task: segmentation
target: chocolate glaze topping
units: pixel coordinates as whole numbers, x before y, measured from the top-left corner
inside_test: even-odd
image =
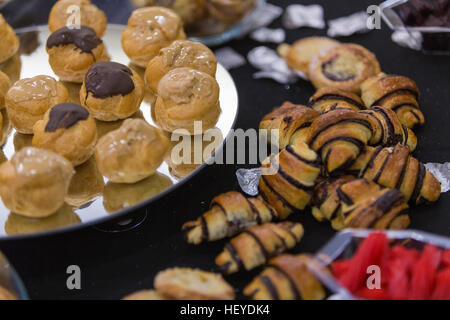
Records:
[[[95,32],[92,28],[85,26],[81,26],[80,30],[76,28],[73,29],[66,27],[60,29],[51,34],[47,41],[47,47],[50,48],[58,46],[63,45],[73,44],[84,53],[88,53],[92,54],[92,50],[98,47],[103,41],[99,38],[98,38]]]
[[[120,95],[124,96],[132,92],[136,88],[132,79],[132,72],[127,66],[114,62],[98,62],[89,69],[85,77],[85,84],[87,93],[91,93],[96,98],[104,99],[105,98]]]
[[[73,103],[64,103],[55,106],[51,110],[49,116],[49,120],[45,128],[45,132],[54,132],[59,129],[62,128],[68,129],[77,123],[77,122],[87,120],[89,116],[89,112],[81,106]]]

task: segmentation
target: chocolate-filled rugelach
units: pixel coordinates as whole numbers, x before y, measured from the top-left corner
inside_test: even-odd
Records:
[[[279,54],[283,57],[290,68],[300,71],[306,75],[308,75],[309,71],[309,65],[313,57],[320,53],[323,50],[340,44],[339,42],[333,39],[326,37],[307,37],[299,40],[295,42],[291,45],[284,44],[279,46],[278,50]]]
[[[309,270],[307,264],[310,258],[305,255],[289,255],[285,254],[277,257],[270,260],[266,268],[248,285],[244,288],[244,294],[254,300],[321,300],[325,298],[325,291],[322,285],[319,281]]]
[[[74,169],[70,162],[63,157],[55,153],[46,150],[28,147],[14,154],[10,161],[0,164],[0,192],[4,205],[10,210],[15,213],[30,217],[40,218],[49,216],[54,213],[63,205],[70,181],[74,173]]]
[[[173,41],[186,39],[181,18],[176,12],[170,9],[162,7],[147,7],[134,10],[128,21],[128,27],[123,31],[121,41],[123,50],[135,65],[146,68],[150,60],[156,56],[162,48],[166,47]]]
[[[251,270],[266,263],[270,259],[292,248],[300,241],[303,236],[304,230],[302,224],[287,221],[276,224],[274,223],[264,223],[266,224],[251,227],[245,230],[239,235],[232,239],[225,247],[223,252],[217,257],[215,261],[221,271],[226,274],[231,274],[241,270]]]
[[[342,90],[332,87],[324,87],[316,91],[317,92],[309,99],[309,106],[315,110],[321,113],[325,113],[332,110],[339,109],[348,109],[356,111],[362,110],[366,108],[363,102],[359,96],[351,92]]]
[[[417,138],[413,131],[403,125],[402,125],[395,112],[390,109],[382,107],[373,107],[367,110],[359,111],[363,114],[368,115],[368,120],[371,122],[373,134],[371,140],[369,141],[369,145],[376,146],[380,145],[385,146],[394,146],[399,143],[403,145],[407,145],[412,153],[417,145]]]
[[[368,79],[361,85],[362,99],[368,108],[375,106],[381,106],[396,112],[402,124],[409,128],[413,128],[417,126],[422,126],[425,122],[424,116],[419,107],[418,100],[420,96],[420,92],[415,82],[411,79],[407,77],[396,75],[388,75],[381,73]]]
[[[154,286],[157,292],[170,299],[179,300],[233,300],[235,297],[234,289],[223,279],[221,275],[196,269],[184,268],[172,268],[159,272],[154,279]]]
[[[213,77],[216,75],[217,64],[217,60],[213,52],[207,47],[201,43],[187,40],[177,40],[168,46],[160,50],[158,55],[150,61],[145,72],[145,80],[146,84],[153,92],[157,93],[159,83],[162,78],[171,70],[182,67],[186,67],[203,72]]]
[[[51,33],[70,24],[75,26],[76,28],[78,23],[81,25],[91,27],[99,37],[102,37],[106,29],[107,23],[107,18],[104,12],[88,0],[59,0],[53,7],[50,13],[48,24]],[[76,21],[79,17],[80,21]]]
[[[372,129],[371,124],[366,115],[351,110],[343,109],[338,110],[333,110],[323,114],[314,120],[310,128],[308,142],[311,148],[317,152],[323,162],[326,173],[333,174],[351,166],[363,150],[372,137]]]
[[[2,40],[0,43],[0,63],[7,60],[16,54],[19,48],[20,42],[19,44],[19,39],[16,35],[12,27],[7,23],[2,14],[0,14],[0,35]]]
[[[243,19],[255,6],[257,2],[256,0],[205,0],[208,11],[211,16],[221,21],[228,23],[234,23]]]
[[[188,243],[197,244],[208,241],[214,241],[233,236],[248,227],[272,221],[278,218],[277,212],[269,205],[260,198],[247,198],[239,192],[228,192],[215,197],[211,202],[210,209],[196,220],[185,223],[181,228]]]
[[[120,128],[107,134],[100,138],[95,148],[95,156],[100,172],[112,182],[119,183],[135,183],[144,179],[155,173],[163,161],[169,146],[169,141],[162,131],[158,128],[152,126],[143,120],[139,119],[126,119]]]
[[[80,28],[72,28],[64,27],[51,34],[47,41],[46,48],[49,58],[49,62],[52,69],[59,78],[63,81],[82,83],[85,75],[88,70],[95,62],[110,60],[102,40],[98,37],[92,28],[85,26],[80,26]]]
[[[359,94],[361,91],[361,83],[371,76],[377,75],[380,71],[380,66],[374,54],[360,45],[352,44],[341,44],[329,48],[322,51],[312,59],[309,68],[309,75],[312,83],[318,89],[324,87],[333,87]]]
[[[367,147],[365,152],[359,157],[353,166],[348,169],[361,177],[371,180],[385,187],[398,189],[405,197],[410,204],[419,204],[423,202],[435,202],[440,198],[441,188],[440,182],[436,179],[432,173],[428,171],[422,163],[410,155],[410,148],[399,144],[394,147],[376,147],[378,148]]]
[[[154,109],[156,123],[164,130],[170,132],[178,131],[183,134],[200,134],[214,127],[217,122],[221,112],[219,97],[220,89],[216,79],[203,72],[184,67],[171,70],[160,81],[158,87],[158,95]],[[201,132],[195,132],[195,122],[201,122]]]
[[[48,110],[43,120],[37,121],[33,128],[34,135],[32,143],[34,147],[50,150],[63,156],[70,161],[75,167],[87,161],[93,155],[95,145],[97,141],[97,132],[95,120],[93,119],[88,110],[79,105],[71,103],[63,103],[55,106]]]
[[[278,212],[280,219],[285,219],[292,213],[304,209],[309,204],[315,183],[321,171],[320,162],[316,153],[312,150],[303,142],[298,142],[295,144],[289,145],[284,149],[275,157],[270,157],[263,162],[262,167],[262,173],[259,184],[259,190],[262,198],[274,208]]]
[[[383,188],[375,183],[366,179],[357,179],[351,176],[345,176],[329,181],[324,181],[316,186],[313,204],[313,216],[320,221],[326,220],[330,221],[333,228],[339,230],[346,228],[364,228],[387,229],[404,229],[408,227],[410,220],[407,213],[408,205],[403,195],[396,189]]]
[[[25,78],[18,81],[11,87],[7,93],[5,100],[8,115],[14,128],[19,132],[25,134],[32,134],[34,124],[43,118],[45,113],[52,107],[61,103],[67,102],[68,98],[68,92],[64,85],[53,78],[45,75],[42,75],[31,78]]]
[[[268,142],[274,144],[278,144],[280,149],[284,149],[289,144],[294,144],[298,141],[306,141],[307,132],[313,120],[319,116],[320,114],[314,110],[303,105],[297,105],[290,102],[284,102],[282,106],[276,108],[270,113],[265,116],[260,123],[259,128],[261,130],[268,130],[267,136],[268,138]],[[271,141],[271,130],[278,130],[279,141]]]
[[[138,110],[144,98],[145,90],[143,81],[135,71],[124,65],[114,62],[98,62],[91,67],[86,74],[80,92],[80,100],[83,106],[89,110],[95,119],[103,121],[113,121],[128,118]]]

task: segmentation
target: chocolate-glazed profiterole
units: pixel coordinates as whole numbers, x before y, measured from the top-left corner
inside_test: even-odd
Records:
[[[0,62],[4,62],[16,54],[19,48],[19,40],[11,26],[7,23],[2,14],[0,14],[0,34],[1,38],[0,45]]]
[[[56,75],[58,75],[62,81],[66,81],[78,83],[82,83],[85,75],[88,70],[94,63],[109,60],[109,58],[102,40],[98,37],[92,28],[85,26],[80,26],[80,28],[72,28],[64,27],[51,34],[47,41],[46,48],[49,58],[49,63]]]
[[[161,130],[150,125],[143,120],[137,119],[127,119],[119,129],[111,132],[100,138],[95,149],[95,156],[100,172],[112,182],[121,183],[134,183],[144,179],[155,173],[162,162],[167,151],[169,143],[168,139]]]
[[[43,120],[38,121],[33,128],[34,135],[32,143],[34,147],[50,150],[63,156],[70,161],[75,167],[87,161],[93,155],[95,144],[97,140],[97,131],[95,121],[86,109],[79,105],[71,103],[64,103],[55,106],[48,110]]]
[[[167,47],[161,49],[158,55],[149,62],[145,74],[145,80],[147,85],[153,92],[157,92],[159,82],[163,76],[173,69],[183,67],[188,67],[206,73],[213,77],[215,77],[217,66],[217,60],[213,52],[206,46],[198,42],[186,40],[177,40]]]
[[[158,87],[158,95],[155,106],[155,116],[157,124],[166,131],[172,132],[178,129],[182,129],[191,134],[200,134],[215,126],[221,111],[219,99],[219,86],[216,80],[208,74],[189,68],[178,68],[172,70],[165,75],[161,80]],[[202,127],[202,132],[194,132],[194,122],[201,121]]]
[[[183,29],[183,24],[181,19],[176,12],[170,9],[162,7],[147,7],[134,10],[128,21],[128,27],[123,31],[121,40],[123,49],[133,63],[141,67],[146,67],[150,60],[158,54],[160,49],[167,46],[174,40],[187,39]]]
[[[107,18],[104,12],[102,11],[89,0],[59,0],[53,7],[50,13],[48,23],[50,32],[53,32],[64,27],[69,23],[75,25],[77,22],[73,15],[76,14],[75,9],[70,8],[79,8],[80,24],[83,26],[88,26],[95,30],[96,34],[100,37],[102,37],[106,29],[107,23]]]
[[[377,74],[380,72],[380,66],[374,54],[360,45],[352,44],[340,44],[321,51],[311,61],[309,68],[309,75],[312,83],[318,89],[325,87],[333,87],[359,94],[361,91],[360,87],[362,82],[368,78]]]
[[[207,9],[211,16],[221,21],[228,23],[233,23],[238,21],[244,18],[255,6],[257,2],[256,0],[206,0]]]
[[[8,114],[14,127],[18,132],[26,134],[32,134],[34,124],[38,121],[42,119],[47,110],[59,103],[65,103],[68,99],[68,92],[64,85],[57,81],[53,78],[45,75],[41,75],[35,77],[22,79],[16,82],[9,90],[6,96],[5,101]]]
[[[80,100],[83,106],[87,108],[96,119],[104,121],[113,121],[127,118],[137,111],[144,97],[145,90],[143,81],[135,71],[124,65],[114,62],[100,62],[93,65],[87,72],[82,86],[80,92]]]
[[[13,212],[24,216],[37,218],[49,216],[57,211],[63,204],[74,170],[70,162],[63,157],[55,153],[45,150],[31,147],[27,147],[16,153],[11,160],[0,165],[0,192],[4,205]]]

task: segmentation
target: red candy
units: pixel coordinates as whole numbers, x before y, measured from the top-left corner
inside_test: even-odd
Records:
[[[431,244],[426,245],[422,251],[407,248],[401,245],[395,245],[390,249],[388,240],[385,234],[381,232],[373,232],[362,242],[352,258],[334,262],[332,266],[333,275],[337,278],[340,283],[356,296],[364,299],[371,300],[450,300],[450,250],[442,250]],[[372,275],[367,273],[367,268],[372,265],[377,265],[381,271],[381,288],[369,288],[366,284],[368,277]]]

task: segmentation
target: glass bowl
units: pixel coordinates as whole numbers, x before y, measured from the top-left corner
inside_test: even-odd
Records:
[[[28,295],[20,277],[17,273],[14,268],[9,262],[2,252],[0,252],[0,286],[6,289],[13,294],[20,300],[28,300]]]

